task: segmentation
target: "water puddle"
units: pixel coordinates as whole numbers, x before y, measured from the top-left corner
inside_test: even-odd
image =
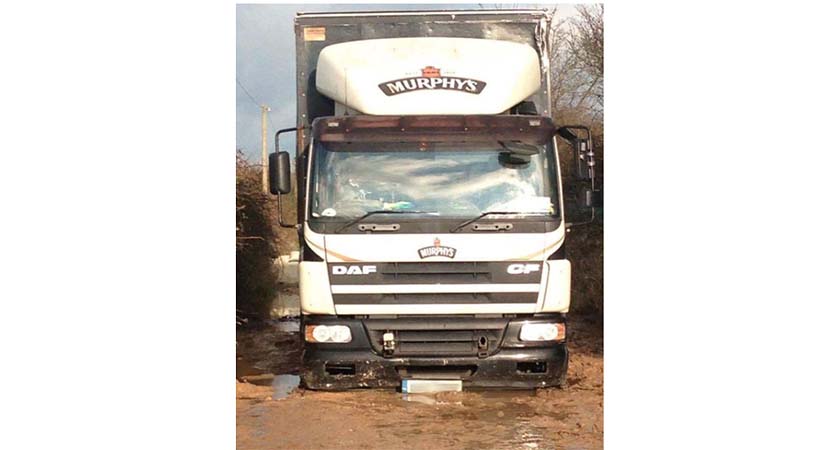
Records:
[[[462,405],[462,402],[460,400],[456,400],[444,398],[437,398],[436,396],[427,394],[401,394],[401,399],[405,401],[419,403],[429,405]]]
[[[543,426],[547,411],[538,406],[536,390],[469,390],[462,392],[451,392],[412,394],[397,394],[397,401],[411,403],[410,409],[434,407],[433,417],[443,422],[453,429],[478,430],[481,437],[475,444],[485,440],[491,440],[502,448],[520,448],[531,449],[554,448],[547,436],[548,432]],[[414,418],[417,414],[423,415],[424,409],[414,409],[411,421],[400,425],[412,430]]]
[[[300,336],[300,320],[296,319],[264,321],[237,328],[237,348],[236,371],[237,379],[242,380],[273,374],[297,374],[299,370],[302,347]],[[259,384],[270,384],[273,379],[269,378],[268,383],[261,379]]]
[[[286,374],[282,375],[278,375],[273,378],[272,385],[273,391],[272,399],[275,400],[286,398],[293,390],[299,386],[300,382],[300,377],[297,375],[291,375]]]
[[[287,333],[298,333],[300,330],[300,323],[299,319],[292,319],[290,320],[279,320],[274,323],[277,331]]]

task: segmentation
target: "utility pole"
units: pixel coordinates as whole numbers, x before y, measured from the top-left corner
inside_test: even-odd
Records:
[[[267,114],[271,109],[265,105],[261,105],[262,117],[262,187],[264,193],[268,193],[269,189],[268,182],[269,178],[268,173],[268,163],[267,140]]]

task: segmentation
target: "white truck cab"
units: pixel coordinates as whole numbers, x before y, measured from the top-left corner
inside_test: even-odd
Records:
[[[299,280],[304,344],[302,382],[313,390],[398,386],[406,380],[455,380],[467,387],[537,387],[563,384],[568,364],[565,327],[570,303],[571,266],[565,255],[565,224],[558,142],[570,142],[583,174],[591,175],[594,162],[588,131],[583,127],[556,127],[550,119],[549,72],[546,41],[550,19],[544,11],[425,11],[421,13],[300,14],[296,17],[298,93],[298,142],[296,158],[298,213],[300,248]],[[278,150],[270,159],[272,193],[283,194],[292,191],[289,154]]]

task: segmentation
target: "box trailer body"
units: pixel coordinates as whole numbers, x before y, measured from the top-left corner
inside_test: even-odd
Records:
[[[569,365],[564,326],[570,302],[570,264],[565,255],[565,230],[556,125],[552,124],[547,40],[551,19],[545,11],[446,11],[346,13],[306,13],[296,16],[297,140],[296,164],[300,250],[299,279],[304,344],[302,379],[307,388],[397,387],[405,380],[459,380],[467,387],[536,387],[561,385]]]

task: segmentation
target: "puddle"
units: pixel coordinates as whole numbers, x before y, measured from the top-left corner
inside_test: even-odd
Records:
[[[300,332],[300,323],[299,319],[293,319],[291,320],[281,320],[274,323],[277,331],[287,333],[296,333]]]
[[[437,400],[430,396],[418,394],[402,394],[401,398],[406,401],[420,403],[429,405],[433,405],[437,404]]]
[[[237,328],[237,359],[236,374],[238,380],[261,386],[271,386],[273,391],[272,398],[276,400],[286,398],[300,383],[300,378],[298,374],[302,347],[300,343],[300,322],[298,318],[279,320],[272,320],[255,323]]]
[[[513,404],[515,409],[517,404],[527,403],[529,398],[537,397],[536,390],[471,390],[467,391],[451,391],[412,393],[403,393],[399,394],[399,398],[405,401],[429,404],[450,404],[465,405],[476,407],[484,407],[497,408]]]
[[[274,390],[272,397],[275,400],[286,398],[300,383],[300,377],[297,375],[291,375],[285,374],[275,376],[272,382],[272,387]]]
[[[538,406],[536,390],[469,390],[462,392],[451,392],[412,394],[398,394],[394,397],[411,411],[399,425],[410,431],[422,434],[424,431],[415,427],[416,418],[425,414],[427,405],[435,407],[433,418],[444,423],[448,427],[466,430],[477,430],[479,436],[469,446],[480,446],[490,440],[501,448],[519,448],[532,449],[555,448],[548,437],[549,431],[543,426],[548,412]]]
[[[237,327],[237,348],[236,371],[237,379],[243,380],[266,374],[298,374],[302,349],[299,327],[300,323],[299,318],[290,320],[273,320]]]
[[[463,392],[401,394],[397,389],[361,389],[342,392],[311,391],[302,396],[295,390],[300,382],[299,374],[302,346],[299,332],[300,318],[287,318],[248,323],[237,327],[237,378],[260,387],[236,385],[246,393],[241,397],[254,400],[237,402],[237,434],[242,437],[243,448],[273,448],[279,446],[302,448],[335,448],[336,439],[344,443],[340,448],[359,448],[360,439],[370,439],[372,448],[406,448],[406,443],[425,443],[424,448],[457,449],[551,449],[560,448],[579,449],[602,448],[603,383],[601,354],[592,349],[596,342],[601,349],[600,331],[578,331],[588,347],[574,352],[568,379],[576,381],[570,389],[516,390],[467,389]],[[311,432],[311,416],[330,427],[329,436]],[[265,402],[266,397],[285,400]]]
[[[438,398],[433,395],[425,394],[401,394],[401,399],[405,401],[418,403],[430,405],[462,405],[462,402],[459,400],[455,400],[443,398]]]

